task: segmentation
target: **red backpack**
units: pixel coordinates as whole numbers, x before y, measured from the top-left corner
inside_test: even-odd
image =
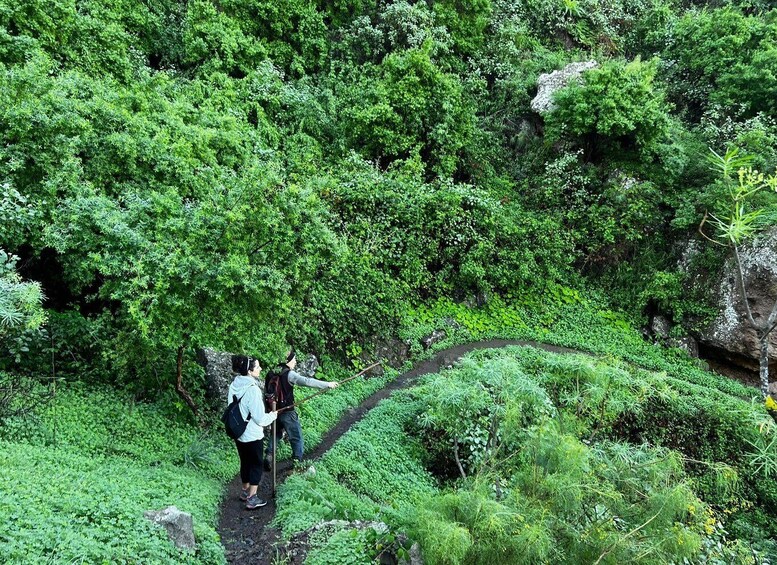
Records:
[[[276,410],[283,408],[293,403],[293,397],[289,398],[285,390],[288,385],[288,380],[289,367],[284,365],[279,367],[268,373],[265,379],[264,399],[265,407],[268,412],[272,409],[272,404],[274,401]]]

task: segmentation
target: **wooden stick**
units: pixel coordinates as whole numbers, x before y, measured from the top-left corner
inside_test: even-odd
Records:
[[[315,393],[292,405],[279,409],[278,413],[289,410],[293,409],[298,406],[306,402],[314,397],[333,389],[325,388]],[[358,373],[344,380],[339,382],[338,385],[341,385],[362,375],[371,369],[381,364],[381,361],[375,363],[364,369]]]
[[[272,439],[273,443],[272,462],[272,495],[274,499],[276,496],[276,455],[278,447],[277,440],[276,432],[277,428],[277,415],[272,424]],[[271,407],[274,412],[276,408],[276,402],[272,401]]]

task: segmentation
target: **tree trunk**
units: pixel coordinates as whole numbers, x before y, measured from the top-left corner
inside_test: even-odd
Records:
[[[184,344],[178,347],[177,362],[176,391],[181,398],[185,401],[192,411],[199,424],[202,425],[203,423],[196,404],[193,400],[191,396],[182,385],[182,371],[183,355],[185,348]]]
[[[466,479],[466,475],[459,457],[459,445],[457,437],[454,437],[454,458],[461,476],[464,479]]]
[[[765,400],[769,394],[769,333],[764,332],[760,337],[759,341],[760,343],[760,357],[759,370],[761,385],[761,391]]]
[[[768,372],[769,354],[769,336],[775,328],[775,324],[777,320],[777,303],[776,301],[765,324],[762,328],[756,323],[751,310],[745,285],[745,279],[738,247],[735,243],[733,247],[737,270],[737,285],[740,289],[741,295],[745,309],[747,320],[755,331],[759,341],[759,371],[761,390],[764,399],[768,398],[769,376]]]

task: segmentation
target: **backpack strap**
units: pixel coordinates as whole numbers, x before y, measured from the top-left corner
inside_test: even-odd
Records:
[[[245,394],[238,399],[236,395],[233,395],[233,402],[241,402],[243,397],[248,393],[246,392]],[[249,409],[246,421],[247,422],[251,420],[251,413]],[[254,386],[256,385],[252,385],[250,386]]]
[[[279,374],[278,384],[279,392],[279,400],[284,402],[286,402],[285,387],[284,385],[289,386],[288,377],[290,370],[288,366],[284,365]]]

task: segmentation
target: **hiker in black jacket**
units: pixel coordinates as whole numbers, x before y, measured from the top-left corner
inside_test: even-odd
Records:
[[[294,404],[294,385],[299,385],[322,389],[338,387],[338,382],[327,382],[303,376],[294,371],[297,364],[296,355],[293,349],[287,355],[286,362],[267,375],[265,379],[265,392],[275,389],[276,408],[278,412],[276,428],[276,437],[269,436],[265,460],[264,461],[265,469],[269,470],[271,458],[275,450],[275,443],[282,435],[283,429],[287,433],[292,449],[292,459],[298,461],[302,459],[304,451],[304,444],[299,417],[295,409],[283,410],[283,408]],[[271,381],[277,378],[277,386]]]

